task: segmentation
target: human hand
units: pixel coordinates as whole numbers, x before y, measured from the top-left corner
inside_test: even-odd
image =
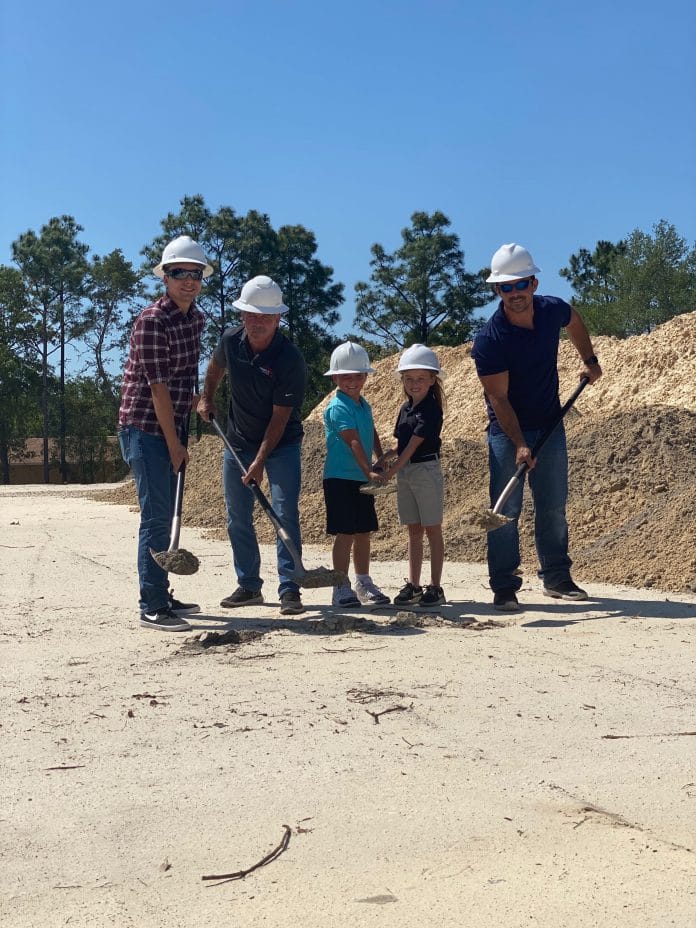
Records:
[[[602,375],[602,368],[598,362],[593,364],[583,364],[579,377],[580,381],[584,378],[588,380],[591,385],[598,380]]]
[[[169,453],[172,466],[175,473],[178,473],[183,463],[184,464],[188,465],[189,459],[189,455],[185,446],[178,441],[177,444],[169,448]]]
[[[532,456],[531,449],[526,446],[519,446],[516,450],[516,463],[518,467],[522,464],[526,464],[528,470],[533,469],[537,461]]]
[[[255,459],[251,464],[247,470],[247,474],[242,477],[242,481],[244,485],[248,486],[253,482],[260,486],[263,479],[264,469],[264,460]]]
[[[194,408],[204,421],[208,422],[211,418],[217,415],[213,401],[209,396],[204,393],[198,397],[197,405]]]

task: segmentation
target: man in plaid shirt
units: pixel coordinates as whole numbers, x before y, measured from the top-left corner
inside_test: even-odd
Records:
[[[123,376],[118,435],[122,454],[134,477],[141,513],[138,554],[141,626],[166,631],[184,631],[191,628],[183,616],[201,611],[197,604],[180,602],[172,597],[168,584],[168,575],[152,558],[149,550],[162,551],[168,548],[178,470],[188,462],[187,430],[197,379],[201,334],[205,319],[195,303],[204,279],[214,272],[200,246],[188,236],[180,236],[165,247],[160,264],[153,271],[165,281],[166,294],[141,312],[133,323],[128,357]]]

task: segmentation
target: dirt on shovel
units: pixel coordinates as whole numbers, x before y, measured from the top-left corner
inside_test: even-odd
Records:
[[[199,568],[199,561],[197,557],[187,550],[182,548],[160,552],[156,552],[152,549],[149,550],[153,558],[160,567],[166,571],[181,575],[190,575],[196,573]]]

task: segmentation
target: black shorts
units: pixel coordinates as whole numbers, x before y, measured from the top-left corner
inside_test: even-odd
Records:
[[[327,534],[333,535],[340,534],[351,535],[376,531],[378,527],[374,498],[372,495],[359,493],[360,487],[365,485],[365,481],[358,481],[336,478],[328,478],[323,480],[323,486],[327,518]]]

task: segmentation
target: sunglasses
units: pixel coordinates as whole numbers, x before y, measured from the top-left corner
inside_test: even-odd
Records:
[[[507,294],[511,293],[514,290],[519,291],[523,291],[529,288],[530,284],[533,282],[534,278],[526,278],[528,279],[519,280],[514,283],[503,283],[498,285],[501,292]]]
[[[203,278],[203,270],[192,270],[181,268],[174,268],[169,270],[165,271],[165,276],[169,277],[175,280],[181,280],[190,279],[196,281],[201,281]]]

